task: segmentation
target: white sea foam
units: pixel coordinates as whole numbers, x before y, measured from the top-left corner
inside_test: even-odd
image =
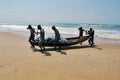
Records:
[[[120,39],[120,32],[119,31],[107,30],[95,30],[95,33],[96,37],[106,38],[115,39]]]
[[[26,26],[13,25],[1,25],[0,27],[0,31],[7,31],[11,30],[20,31],[26,31]]]
[[[120,39],[120,31],[114,30],[109,30],[105,29],[107,30],[99,29],[95,29],[95,37],[102,38],[118,39]],[[22,34],[23,32],[25,36],[27,34],[28,35],[29,34],[29,30],[25,29],[27,28],[27,25],[0,25],[0,31],[3,32],[18,32]],[[62,35],[66,35],[69,36],[67,35],[72,36],[78,36],[79,33],[78,28],[74,28],[68,27],[70,28],[56,26],[59,30]],[[51,26],[42,26],[45,30],[45,34],[48,35],[54,34],[54,32],[51,28]],[[36,26],[32,26],[35,28],[36,30]],[[90,28],[85,28],[88,29]],[[97,26],[96,24],[95,26]]]

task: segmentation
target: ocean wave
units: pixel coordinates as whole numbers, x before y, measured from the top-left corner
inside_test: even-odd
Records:
[[[78,27],[82,26],[85,30],[90,30],[88,29],[92,27],[95,31],[95,37],[105,38],[116,39],[120,39],[120,26],[119,25],[115,26],[117,25],[110,25],[112,26],[107,25],[108,26],[110,27],[105,27],[106,25],[99,25],[95,24],[91,25],[87,24],[80,24],[75,27],[73,26],[72,28],[70,24],[70,27],[64,27],[60,25],[58,25],[56,26],[60,32],[62,36],[63,35],[76,36],[80,35],[79,34]],[[11,31],[15,31],[21,33],[23,32],[27,34],[29,33],[29,30],[26,29],[28,25],[0,25],[0,31],[7,32]],[[51,27],[50,25],[43,25],[42,27],[44,28],[46,36],[47,35],[54,34],[54,32]],[[37,31],[36,27],[37,28],[34,24],[33,29],[34,27],[36,31]],[[72,25],[74,25],[73,23]],[[104,26],[104,28],[102,27]]]

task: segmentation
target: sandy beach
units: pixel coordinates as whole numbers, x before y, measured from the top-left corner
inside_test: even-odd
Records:
[[[64,47],[66,48],[60,51],[54,51],[53,48],[47,48],[46,51],[42,52],[39,51],[39,47],[36,47],[36,50],[32,50],[28,41],[27,37],[22,36],[15,34],[4,32],[0,32],[0,76],[0,80],[120,80],[120,45],[102,44],[99,43],[98,45],[96,42],[96,46],[93,48],[89,47],[87,42],[83,43],[83,45],[78,44],[74,46],[68,47]]]

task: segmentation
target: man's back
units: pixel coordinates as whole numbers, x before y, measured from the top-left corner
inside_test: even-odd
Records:
[[[41,29],[40,32],[40,37],[44,37],[45,31],[44,33],[44,29]]]
[[[60,37],[60,34],[58,30],[57,29],[53,30],[55,31],[55,37]]]

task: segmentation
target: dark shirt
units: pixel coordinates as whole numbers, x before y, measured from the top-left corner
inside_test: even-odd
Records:
[[[60,38],[60,34],[58,30],[56,29],[54,30],[55,34],[55,39],[56,39]]]
[[[29,42],[31,42],[32,39],[34,42],[35,34],[36,33],[33,27],[32,29],[31,27],[30,32]]]
[[[45,34],[44,29],[38,29],[41,31],[36,33],[39,33],[39,38],[38,38],[40,42],[43,42],[45,39]]]
[[[88,32],[89,36],[93,38],[94,36],[94,30]]]
[[[34,34],[35,32],[34,28],[30,29],[30,34]]]
[[[83,33],[84,29],[79,29],[79,37],[82,37],[83,35]]]
[[[44,40],[44,33],[45,35],[44,30],[45,29],[41,29],[40,32],[40,38],[43,38]]]

